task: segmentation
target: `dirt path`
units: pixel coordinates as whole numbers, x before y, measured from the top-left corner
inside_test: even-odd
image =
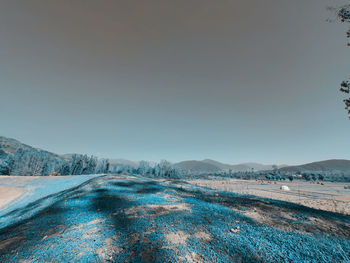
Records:
[[[30,181],[36,180],[40,177],[19,176],[0,176],[0,209],[3,208],[18,198],[25,193],[26,189],[25,190],[24,184]]]
[[[289,203],[239,195],[227,192],[219,192],[178,181],[159,181],[142,178],[123,178],[112,176],[107,176],[93,179],[79,186],[38,200],[24,208],[10,212],[6,218],[21,219],[0,230],[0,262],[34,261],[39,262],[57,261],[62,262],[307,262],[339,262],[347,260],[350,256],[350,218],[344,215],[321,211]]]
[[[1,186],[0,184],[0,209],[4,207],[21,196],[25,191],[23,188],[17,187]]]
[[[90,179],[101,175],[83,175],[81,176],[57,176],[53,177],[31,176],[0,176],[0,228],[7,224],[6,214],[11,211],[21,209],[30,203],[50,195],[54,194],[81,184],[89,180]]]

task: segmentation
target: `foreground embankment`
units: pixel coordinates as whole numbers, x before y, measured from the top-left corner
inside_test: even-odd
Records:
[[[350,218],[346,215],[319,210],[296,204],[248,195],[210,189],[177,180],[155,180],[144,178],[108,175],[92,178],[77,186],[46,196],[28,204],[24,207],[9,212],[4,216],[15,221],[0,229],[0,262],[17,262],[24,261],[47,262],[175,262],[348,262],[350,255]]]

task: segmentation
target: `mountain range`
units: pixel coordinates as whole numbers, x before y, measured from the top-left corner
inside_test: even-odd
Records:
[[[211,159],[205,159],[203,160],[190,160],[174,163],[173,165],[181,169],[197,173],[213,173],[221,171],[227,171],[232,170],[232,172],[256,171],[272,170],[274,165],[266,165],[258,163],[248,163],[234,164],[236,165],[222,163]],[[279,170],[285,172],[299,172],[325,171],[350,172],[350,160],[340,159],[335,159],[331,160],[328,160],[292,166],[282,165],[278,166]],[[0,162],[5,159],[8,154],[14,154],[19,149],[27,149],[34,148],[15,139],[0,136]],[[138,167],[139,162],[122,159],[109,159],[110,164],[115,166],[120,165],[127,165],[133,167]],[[47,152],[54,157],[67,159],[71,158],[72,154],[59,155],[54,153]]]
[[[207,172],[212,172],[227,171],[231,170],[233,172],[237,172],[252,171],[252,170],[256,171],[269,170],[273,169],[272,165],[266,165],[258,163],[245,163],[233,165],[229,164],[222,163],[214,160],[209,159],[205,159],[200,161],[194,160],[184,161],[173,164],[177,167],[181,169],[188,170],[198,173]],[[280,165],[282,166],[278,166],[278,168],[284,167],[287,165]]]

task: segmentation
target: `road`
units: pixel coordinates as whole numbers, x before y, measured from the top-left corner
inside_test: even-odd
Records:
[[[349,216],[314,209],[290,203],[214,190],[189,184],[179,180],[158,180],[136,177],[128,177],[109,175],[94,178],[78,186],[35,201],[22,208],[11,212],[6,216],[13,219],[13,223],[0,230],[0,262],[229,262],[348,262],[350,255],[350,220]]]

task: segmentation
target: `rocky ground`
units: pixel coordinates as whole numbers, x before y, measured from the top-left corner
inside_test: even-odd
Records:
[[[144,178],[108,175],[99,177],[93,177],[78,186],[49,195],[20,208],[10,211],[3,216],[9,222],[0,229],[0,262],[153,262],[348,262],[350,257],[350,219],[348,215],[315,209],[288,202],[212,189],[177,180],[154,180]]]

